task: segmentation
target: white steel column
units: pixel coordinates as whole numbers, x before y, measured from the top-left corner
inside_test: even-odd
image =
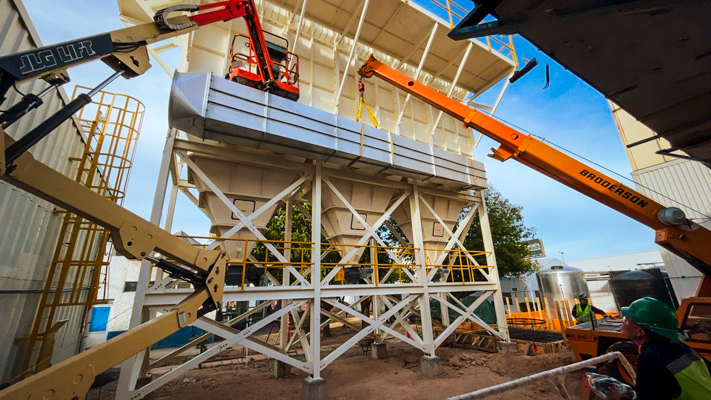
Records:
[[[443,304],[440,304],[441,315],[442,325],[445,327],[449,327],[450,325],[449,308]],[[448,294],[447,292],[443,292],[435,295],[441,299],[440,302],[444,300],[446,300]]]
[[[370,254],[371,262],[373,270],[373,282],[377,285],[379,284],[378,279],[374,278],[379,277],[377,269],[378,264],[377,259],[378,254],[375,240],[371,240]],[[380,311],[379,307],[380,303],[377,295],[372,296],[372,307],[373,311],[374,319],[379,319],[380,315]],[[375,337],[376,343],[381,343],[381,333],[380,329],[375,329]]]
[[[170,129],[165,143],[156,186],[150,219],[151,223],[160,226],[161,217],[169,178],[169,167],[173,160],[173,148],[177,130]],[[143,363],[148,357],[150,350],[149,348],[129,358],[122,363],[116,396],[120,399],[128,398],[135,385],[140,374]],[[138,281],[128,329],[132,329],[144,322],[144,300],[150,282],[151,268],[151,262],[145,259],[141,263]]]
[[[418,80],[419,76],[424,65],[424,63],[428,55],[431,45],[436,33],[439,23],[435,22],[430,35],[422,57],[415,73],[414,80]],[[408,93],[405,100],[401,113],[398,118],[396,125],[399,125],[404,115],[405,110],[411,98],[411,94]]]
[[[321,297],[320,266],[321,268],[321,225],[322,165],[320,161],[315,161],[315,174],[312,186],[312,243],[311,261],[312,265],[311,272],[311,282],[313,290],[313,297],[310,316],[311,324],[311,345],[312,355],[311,359],[312,363],[312,375],[313,379],[319,379],[321,367],[320,343],[321,337],[320,333],[321,317],[320,309]]]
[[[487,264],[490,268],[489,281],[496,284],[497,292],[493,294],[494,303],[497,321],[497,326],[500,334],[506,341],[510,341],[509,331],[507,325],[505,312],[501,289],[500,281],[494,248],[484,196],[482,195],[480,205],[479,203],[478,211],[484,246],[484,249],[487,253]]]
[[[466,49],[461,62],[458,68],[447,95],[449,98],[452,95],[464,66],[468,58],[473,45],[474,44],[470,42]],[[435,132],[443,114],[443,111],[440,110],[435,121],[434,122],[431,133],[430,135],[434,135]]]
[[[289,243],[292,239],[292,198],[286,199],[285,210],[285,229],[284,238],[287,249],[284,250],[284,257],[289,261],[291,261],[291,243]],[[280,321],[280,330],[279,341],[280,347],[283,352],[286,352],[286,342],[287,332],[289,328],[287,321],[287,315],[283,315]],[[288,268],[282,268],[282,285],[286,287],[290,285],[290,274]],[[282,300],[282,308],[288,304],[288,300]]]
[[[339,86],[337,94],[335,98],[334,113],[338,114],[338,106],[340,97],[345,83],[347,79],[347,74],[355,52],[358,43],[359,37],[363,23],[364,22],[370,0],[365,0],[365,1],[354,39],[344,72],[343,73],[343,77]],[[333,54],[336,56],[337,61],[337,54]],[[348,32],[344,32],[344,34]],[[336,49],[334,46],[334,50]]]
[[[303,4],[301,10],[295,35],[292,48],[290,51],[295,54],[296,54],[296,50],[299,40],[300,33],[306,9],[308,4],[308,0],[303,0]],[[286,28],[289,29],[288,25]]]
[[[177,196],[179,189],[178,185],[173,184],[172,187],[170,196],[168,204],[168,209],[167,211],[163,228],[167,231],[172,231],[172,226],[176,204]]]
[[[422,322],[422,328],[424,347],[430,357],[435,357],[435,350],[430,306],[429,302],[430,296],[429,287],[429,281],[426,270],[426,254],[425,254],[419,202],[419,190],[416,182],[412,180],[413,192],[410,198],[411,221],[413,240],[413,244],[417,250],[415,254],[416,263],[420,269],[417,275],[420,284],[423,288],[423,294],[419,295],[420,314]]]

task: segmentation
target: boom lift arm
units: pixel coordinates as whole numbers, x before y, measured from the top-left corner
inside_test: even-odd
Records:
[[[0,116],[0,179],[108,229],[114,246],[121,254],[133,259],[149,259],[171,276],[191,283],[196,291],[161,316],[132,329],[117,337],[17,383],[0,392],[0,399],[61,399],[84,398],[96,375],[117,364],[219,307],[222,297],[227,260],[224,251],[198,249],[34,159],[27,150],[92,100],[91,96],[120,76],[128,79],[142,74],[150,68],[146,45],[186,33],[210,23],[244,17],[250,33],[250,44],[256,53],[265,90],[284,86],[275,77],[253,0],[230,0],[205,5],[175,5],[156,12],[153,23],[135,26],[77,40],[44,47],[0,58],[0,105],[4,100],[8,90],[20,82],[40,78],[46,80],[52,88],[68,82],[67,69],[99,58],[117,72],[87,95],[83,94],[16,142],[3,130],[41,104],[41,98],[50,88],[37,95],[30,95]],[[171,12],[197,12],[192,15],[169,17]],[[153,258],[153,252],[158,252],[170,260]]]
[[[241,17],[244,13],[243,6],[244,0],[231,0],[201,5],[175,5],[158,11],[154,16],[154,22],[116,30],[101,34],[0,57],[0,105],[5,99],[6,93],[14,84],[40,78],[52,84],[63,84],[70,81],[65,71],[69,68],[100,59],[116,72],[121,72],[125,79],[129,79],[143,74],[151,67],[146,46],[150,44],[187,33],[209,24]],[[197,12],[197,14],[168,17],[173,12]]]
[[[171,276],[191,283],[196,291],[161,316],[104,343],[0,391],[0,399],[61,399],[84,398],[97,375],[219,307],[222,297],[227,260],[225,253],[219,250],[201,250],[134,214],[95,192],[34,159],[26,150],[44,137],[81,107],[91,101],[91,96],[83,95],[16,142],[3,130],[39,104],[45,91],[38,96],[23,99],[22,106],[10,108],[13,112],[3,114],[0,128],[0,179],[108,229],[116,250],[131,259],[149,259]],[[91,37],[41,48],[0,58],[0,103],[9,89],[19,82],[40,78],[49,82],[53,88],[69,81],[65,69],[100,58],[117,72],[91,92],[97,92],[119,76],[131,78],[142,74],[150,68],[146,45],[192,31],[205,24],[239,17],[244,0],[232,0],[219,3],[200,5],[180,5],[169,7],[156,13],[153,23],[131,27]],[[177,11],[198,11],[193,15],[168,18],[168,14]],[[9,152],[12,158],[5,160],[9,150],[28,137],[32,138],[17,150]],[[153,259],[153,252],[158,252],[172,261]]]
[[[499,142],[500,146],[492,151],[490,157],[502,161],[512,158],[622,213],[655,230],[655,242],[671,252],[681,257],[704,274],[707,278],[711,276],[711,232],[686,218],[682,210],[674,207],[666,207],[590,167],[538,140],[514,129],[482,113],[446,96],[387,66],[372,56],[360,69],[359,74],[367,78],[376,76],[463,122],[465,127],[470,127]]]
[[[191,283],[195,289],[193,293],[166,313],[93,348],[15,384],[0,392],[0,399],[61,399],[84,398],[96,375],[117,364],[174,332],[190,324],[203,315],[217,308],[222,299],[227,259],[224,252],[217,250],[201,250],[127,210],[103,196],[80,184],[38,161],[29,153],[24,153],[16,161],[16,168],[0,177],[0,179],[106,228],[110,231],[111,239],[117,251],[131,259],[151,258],[154,251],[173,261],[157,260],[156,266],[164,270],[170,275]],[[7,146],[14,141],[0,129]]]
[[[143,74],[151,67],[146,46],[150,44],[187,33],[211,23],[238,18],[244,15],[244,3],[248,0],[230,0],[217,3],[198,5],[175,5],[158,11],[154,16],[154,22],[121,29],[97,35],[0,57],[0,105],[5,101],[8,90],[18,83],[35,79],[42,79],[48,82],[51,88],[59,86],[70,81],[66,69],[96,60],[101,60],[116,72],[88,94],[81,94],[74,100],[42,123],[0,154],[0,174],[4,173],[5,168],[11,168],[14,160],[45,137],[85,105],[91,102],[91,96],[120,76],[129,79]],[[29,112],[42,104],[41,96],[49,92],[49,88],[38,95],[29,94],[14,106],[0,115],[0,128],[5,129]],[[169,17],[172,12],[194,12],[197,14]],[[5,148],[0,137],[0,148]]]

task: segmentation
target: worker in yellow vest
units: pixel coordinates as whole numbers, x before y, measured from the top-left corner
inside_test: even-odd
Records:
[[[591,314],[595,314],[602,315],[605,317],[609,317],[604,311],[597,308],[589,304],[588,297],[584,294],[580,294],[578,297],[579,303],[572,308],[572,315],[576,320],[578,324],[591,321]]]
[[[646,296],[621,309],[623,316],[622,333],[640,347],[640,353],[637,365],[637,376],[635,390],[637,394],[636,400],[646,400],[650,399],[661,400],[673,399],[694,400],[711,399],[711,378],[707,364],[698,353],[685,344],[680,342],[683,338],[679,336],[677,316],[673,309],[662,301]]]

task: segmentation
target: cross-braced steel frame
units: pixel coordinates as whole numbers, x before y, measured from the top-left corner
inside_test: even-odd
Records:
[[[238,344],[308,373],[313,379],[320,379],[322,370],[359,341],[370,334],[378,342],[393,338],[419,349],[427,356],[434,357],[436,348],[452,335],[462,322],[468,321],[504,340],[509,339],[485,202],[472,191],[445,190],[431,187],[414,179],[398,181],[329,166],[319,161],[302,162],[273,155],[267,157],[254,151],[181,139],[173,129],[169,133],[163,155],[150,222],[160,225],[167,188],[171,189],[163,227],[170,231],[178,192],[182,192],[198,207],[198,200],[190,190],[193,186],[181,177],[180,172],[184,165],[207,186],[237,218],[234,226],[207,247],[213,250],[241,230],[248,230],[276,260],[271,266],[278,265],[282,275],[280,280],[263,264],[270,286],[225,286],[222,302],[264,301],[256,307],[226,322],[218,322],[205,316],[197,320],[193,325],[205,331],[204,335],[151,364],[148,350],[124,361],[117,393],[119,399],[140,398],[218,353]],[[297,176],[273,198],[246,216],[188,155],[213,158],[245,165],[282,169]],[[286,203],[284,243],[292,243],[292,205],[302,211],[311,222],[311,241],[308,245],[313,257],[306,263],[292,261],[293,246],[278,246],[267,240],[252,221],[275,205]],[[149,286],[151,261],[143,260],[131,320],[131,328],[179,302],[191,293],[192,289],[178,287],[173,277],[159,275],[155,283]],[[340,261],[328,265],[321,260],[336,244],[322,243],[322,195],[329,190],[364,228],[362,238],[339,252]],[[399,189],[377,221],[368,222],[333,183],[334,179]],[[378,229],[383,225],[392,227],[389,220],[395,210],[408,201],[412,230],[408,245],[413,249],[409,255],[397,251],[379,236]],[[213,335],[225,340],[142,387],[136,386],[139,377],[148,370],[168,364],[171,359]],[[363,250],[370,242],[371,260],[376,260],[378,250],[387,254],[393,263],[388,267],[376,266],[373,273],[354,284],[337,280],[343,269],[358,264]],[[448,238],[444,247],[436,249],[437,259],[431,260],[426,256],[421,220],[425,208],[439,222]],[[450,229],[426,199],[426,195],[457,200],[467,211],[454,230]],[[354,335],[326,356],[322,356],[320,330],[333,320],[354,331]],[[480,265],[462,243],[475,216],[479,218],[485,244],[486,265]],[[240,332],[232,326],[280,299],[282,308]],[[252,336],[257,330],[279,320],[282,326],[277,344],[270,344]],[[495,305],[497,324],[489,325],[473,312],[487,299]],[[430,300],[440,302],[442,312],[442,324],[433,323],[430,308]],[[455,296],[456,292],[479,292],[479,297],[467,307]],[[359,304],[368,299],[374,305],[372,318],[359,310]],[[293,335],[287,340],[287,313],[294,321]],[[419,317],[421,327],[414,327],[410,320],[411,315]],[[245,251],[243,263],[258,261]],[[391,278],[395,271],[404,278],[393,283]],[[457,266],[449,253],[459,250]],[[449,312],[456,312],[460,316],[450,323]],[[355,318],[361,321],[361,328],[346,319]],[[464,279],[465,261],[470,272],[469,279]],[[459,279],[450,278],[458,267],[460,272]],[[394,233],[398,240],[405,241],[401,235]],[[357,299],[349,304],[344,298]]]

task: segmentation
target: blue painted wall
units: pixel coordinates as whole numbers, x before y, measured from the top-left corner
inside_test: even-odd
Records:
[[[101,332],[106,331],[107,324],[111,306],[100,307],[96,306],[92,308],[89,328],[89,332]]]
[[[204,330],[191,326],[183,328],[151,346],[151,349],[159,349],[180,347],[190,342],[192,337],[198,336],[204,333]],[[109,340],[126,331],[110,331],[107,335],[107,340]],[[212,343],[213,339],[212,338],[207,342]]]

